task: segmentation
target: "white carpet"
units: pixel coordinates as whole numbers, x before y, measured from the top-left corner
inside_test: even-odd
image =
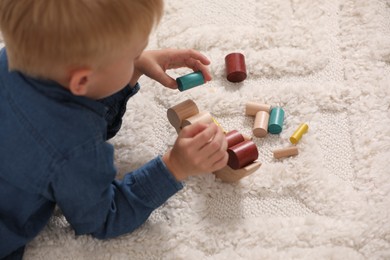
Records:
[[[200,109],[212,113],[225,128],[250,134],[254,118],[244,116],[244,104],[250,100],[282,106],[286,113],[283,134],[255,140],[260,151],[259,160],[264,164],[257,172],[235,184],[225,184],[215,179],[212,173],[186,181],[186,187],[155,212],[143,226],[131,234],[107,241],[99,241],[87,236],[76,237],[65,219],[57,212],[47,227],[27,248],[26,259],[285,259],[390,259],[390,0],[331,0],[326,2],[319,0],[248,0],[244,1],[230,0],[167,0],[164,19],[152,37],[149,48],[192,48],[200,50],[212,60],[211,70],[215,79],[210,83],[182,93],[169,90],[145,78],[141,80],[143,87],[141,92],[130,100],[122,131],[112,142],[116,147],[116,157],[119,175],[136,168],[163,152],[174,143],[176,134],[166,118],[166,109],[188,98],[194,99]],[[239,84],[229,83],[225,77],[224,56],[233,51],[244,52],[249,75],[247,80]],[[277,161],[272,158],[271,150],[288,145],[288,138],[301,122],[307,122],[310,128],[299,144],[300,156]],[[173,78],[191,71],[187,70],[171,71]]]

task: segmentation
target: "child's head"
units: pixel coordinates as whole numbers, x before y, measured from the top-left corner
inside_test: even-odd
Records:
[[[120,56],[121,51],[131,48],[134,41],[145,41],[153,28],[158,22],[162,15],[163,1],[159,0],[0,0],[0,28],[6,45],[10,69],[20,71],[31,76],[46,79],[56,79],[62,77],[70,70],[77,68],[90,67],[102,65],[110,58],[116,55]]]

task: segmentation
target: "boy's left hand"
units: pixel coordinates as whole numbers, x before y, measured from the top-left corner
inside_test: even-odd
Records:
[[[156,50],[144,51],[141,55],[135,62],[135,67],[133,77],[130,83],[131,85],[135,85],[141,75],[143,74],[157,81],[166,87],[174,89],[178,87],[175,79],[174,79],[165,72],[170,69],[174,69],[183,67],[187,67],[195,71],[201,71],[204,77],[206,82],[211,80],[212,78],[207,66],[211,63],[208,58],[199,52],[192,49],[181,50],[171,49],[166,49],[162,50]]]

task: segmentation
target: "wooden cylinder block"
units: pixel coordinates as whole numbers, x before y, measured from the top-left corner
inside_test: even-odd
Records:
[[[258,113],[257,111],[256,117],[254,122],[253,131],[254,136],[259,137],[264,137],[267,135],[268,131],[269,113],[264,111],[259,111]]]
[[[292,146],[290,147],[284,148],[276,150],[273,151],[274,158],[277,159],[285,157],[293,156],[298,155],[298,148],[296,146]]]
[[[225,135],[228,145],[228,149],[229,148],[238,144],[245,141],[245,139],[243,135],[241,134],[236,130],[233,130],[229,132]]]
[[[210,113],[206,112],[202,112],[198,114],[197,114],[183,120],[181,126],[182,128],[188,125],[190,125],[196,123],[204,123],[208,124],[210,123],[214,123],[214,121]]]
[[[245,114],[250,116],[254,116],[260,111],[264,111],[270,114],[271,106],[267,104],[263,104],[254,102],[247,102],[246,105]]]
[[[243,54],[239,53],[229,53],[225,58],[226,71],[227,75],[227,80],[231,82],[236,83],[244,81],[247,77],[246,66],[245,61],[245,57]]]
[[[259,162],[254,162],[250,164],[249,165],[237,170],[234,170],[228,166],[227,166],[222,169],[215,172],[214,173],[216,177],[220,179],[224,182],[232,183],[238,181],[243,178],[251,174],[261,167],[261,163]]]
[[[199,110],[197,106],[194,101],[193,101],[189,99],[176,105],[168,109],[167,114],[168,119],[172,126],[179,132],[183,120],[187,118],[195,115],[199,113]]]
[[[198,71],[183,76],[176,79],[176,83],[177,81],[179,91],[184,91],[200,85],[204,84],[205,82],[202,72]]]
[[[293,144],[297,144],[300,140],[302,138],[303,134],[307,133],[308,129],[308,125],[306,124],[301,124],[298,128],[293,134],[290,138],[290,142]]]
[[[284,110],[280,107],[275,107],[271,110],[270,115],[268,128],[268,132],[269,132],[272,134],[278,134],[282,132],[284,119]]]
[[[228,166],[235,170],[242,168],[254,162],[258,157],[258,150],[256,144],[252,141],[244,141],[232,147],[228,148],[229,159],[228,160]]]

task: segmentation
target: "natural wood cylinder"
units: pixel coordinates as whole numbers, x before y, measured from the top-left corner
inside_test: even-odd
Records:
[[[254,162],[250,164],[249,165],[237,170],[234,170],[228,166],[227,166],[220,170],[213,172],[217,178],[221,179],[224,182],[231,183],[236,182],[245,177],[253,173],[260,168],[261,164],[260,162]]]
[[[296,146],[290,146],[292,147],[288,147],[276,150],[273,151],[273,155],[275,159],[278,159],[286,157],[298,155],[299,154],[298,149]]]
[[[187,118],[182,121],[181,128],[196,123],[204,123],[208,124],[210,123],[214,123],[214,121],[210,113],[206,112],[201,112],[197,114]]]
[[[253,128],[253,132],[254,136],[259,137],[264,137],[267,135],[268,131],[269,113],[264,111],[260,111],[256,113],[256,115]]]
[[[174,128],[179,132],[182,124],[182,121],[187,118],[195,115],[199,113],[199,110],[197,106],[194,101],[188,99],[172,107],[167,110],[167,116],[169,121]]]
[[[258,103],[254,102],[247,102],[245,108],[245,114],[250,116],[254,116],[260,111],[264,111],[269,113],[271,109],[271,105]]]

